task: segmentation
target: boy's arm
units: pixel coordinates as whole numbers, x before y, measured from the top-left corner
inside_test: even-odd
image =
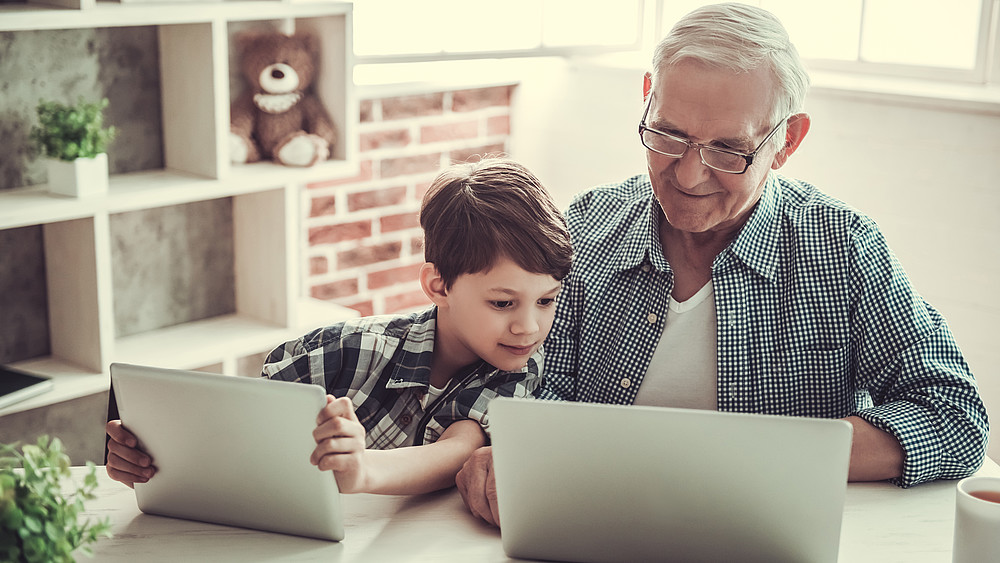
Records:
[[[435,443],[387,450],[365,450],[364,427],[359,423],[350,400],[344,398],[338,399],[328,396],[328,404],[320,413],[314,435],[317,444],[310,461],[320,469],[333,471],[342,493],[419,494],[454,486],[456,474],[473,451],[486,444],[486,437],[478,422],[469,419],[453,422]]]

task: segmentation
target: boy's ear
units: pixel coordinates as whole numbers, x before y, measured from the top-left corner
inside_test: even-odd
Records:
[[[446,285],[439,271],[433,263],[427,262],[422,265],[419,274],[419,279],[421,287],[426,296],[436,305],[441,306],[446,302],[447,292]]]

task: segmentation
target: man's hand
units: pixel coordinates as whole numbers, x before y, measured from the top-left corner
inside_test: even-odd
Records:
[[[310,462],[321,470],[334,472],[340,492],[345,493],[364,492],[368,490],[368,478],[365,460],[365,431],[355,414],[352,402],[347,397],[335,398],[328,394],[327,404],[318,415],[316,428],[312,434],[317,445],[310,457]]]
[[[472,453],[456,476],[456,485],[466,505],[472,514],[484,520],[488,523],[499,527],[499,518],[495,477],[493,471],[492,449],[489,445],[478,449]]]
[[[145,483],[154,475],[156,470],[152,463],[151,457],[137,448],[138,442],[137,438],[123,427],[121,420],[111,420],[106,425],[106,431],[110,439],[108,443],[108,458],[106,468],[108,475],[113,479],[134,488],[134,483]]]

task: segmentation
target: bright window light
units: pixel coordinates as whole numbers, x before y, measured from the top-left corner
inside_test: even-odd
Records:
[[[980,0],[949,0],[945,2],[915,2],[911,0],[865,0],[865,9],[860,58],[865,61],[965,69],[973,69],[976,63],[981,5]]]

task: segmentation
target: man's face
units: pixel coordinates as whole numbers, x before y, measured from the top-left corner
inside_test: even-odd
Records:
[[[774,93],[774,80],[768,68],[759,68],[751,72],[736,74],[726,70],[713,69],[695,61],[683,61],[662,71],[653,85],[653,96],[646,122],[647,126],[700,144],[746,153],[753,151],[775,125],[769,122]],[[697,233],[741,227],[761,195],[768,172],[775,160],[776,151],[772,142],[768,142],[757,154],[752,165],[742,174],[730,174],[714,170],[702,164],[698,150],[690,148],[681,158],[673,158],[647,150],[647,164],[654,192],[670,225],[681,231]]]
[[[530,357],[543,343],[552,325],[555,311],[555,299],[560,290],[560,282],[550,275],[528,272],[506,257],[501,257],[489,271],[458,276],[439,307],[439,326],[448,328],[447,333],[439,333],[440,338],[449,338],[456,346],[448,348],[463,351],[465,357],[460,359],[462,364],[473,363],[478,357],[504,371],[515,371],[524,367]]]

